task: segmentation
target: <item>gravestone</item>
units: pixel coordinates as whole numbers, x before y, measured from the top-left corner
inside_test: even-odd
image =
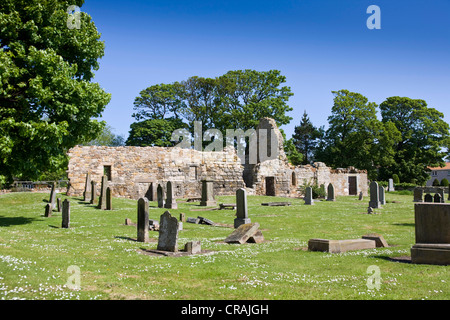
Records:
[[[449,196],[448,194],[448,199],[446,199],[450,201],[450,186],[449,184],[448,192]]]
[[[166,208],[173,209],[178,209],[176,201],[173,196],[173,189],[172,182],[170,181],[168,181],[166,187],[166,200],[164,206]]]
[[[354,250],[372,249],[376,248],[376,241],[371,239],[359,239],[339,240],[317,239],[309,239],[308,244],[308,251],[317,251],[333,253],[342,253],[347,251]]]
[[[57,206],[57,212],[61,212],[62,208],[62,202],[61,198],[57,198],[57,202],[56,200]]]
[[[434,198],[433,196],[434,203],[442,203],[442,198],[440,194],[439,193],[435,193]]]
[[[201,253],[201,242],[198,240],[194,241],[186,242],[184,250],[185,251],[190,254],[194,254]]]
[[[379,185],[379,200],[381,205],[385,205],[386,204],[385,195],[385,190],[383,186]]]
[[[85,189],[83,193],[83,201],[90,201],[91,197],[91,180],[90,173],[88,173],[86,174]]]
[[[374,234],[369,234],[362,236],[362,239],[365,239],[374,240],[377,248],[380,247],[388,247],[388,245],[383,236],[379,234],[373,233]]]
[[[251,221],[248,217],[247,195],[247,193],[245,189],[241,188],[236,191],[236,217],[234,220],[234,228],[238,228],[241,224],[246,224],[251,222]]]
[[[70,228],[70,201],[67,199],[65,199],[62,204],[62,228]]]
[[[180,222],[186,222],[186,217],[185,213],[180,213],[180,219],[179,217]]]
[[[415,187],[417,188],[414,188],[414,200],[412,201],[417,202],[423,202],[423,189],[419,187]]]
[[[450,204],[436,203],[423,203],[419,204],[415,204],[415,244],[411,248],[411,259],[412,263],[425,264],[450,265]]]
[[[424,198],[424,202],[430,203],[433,202],[433,196],[430,195],[432,194],[427,193]]]
[[[200,206],[214,206],[216,205],[216,201],[214,197],[213,181],[211,180],[202,180],[202,194],[200,204]]]
[[[329,183],[327,190],[327,201],[334,201],[336,200],[335,195],[335,189],[332,183]]]
[[[51,189],[49,202],[51,206],[52,211],[55,207],[56,193],[55,186],[55,182],[52,182],[51,185]]]
[[[160,217],[160,226],[158,242],[157,250],[161,250],[165,251],[176,252],[178,251],[178,245],[177,243],[178,239],[179,221],[174,217],[172,217],[169,211],[165,211]]]
[[[101,188],[100,193],[99,199],[98,208],[104,210],[106,209],[106,190],[108,186],[108,183],[107,176],[102,176]]]
[[[95,181],[91,181],[91,195],[90,204],[94,204],[93,205],[97,204],[97,183]]]
[[[372,181],[370,185],[370,196],[369,207],[374,208],[381,208],[381,205],[379,197],[379,187],[377,182],[373,181]]]
[[[360,191],[358,200],[361,201],[363,200],[364,196],[363,197],[363,193],[364,192]]]
[[[51,217],[52,215],[52,208],[50,203],[46,203],[48,204],[45,207],[45,217]]]
[[[162,186],[160,185],[162,184],[158,184],[157,189],[157,201],[159,209],[164,207],[164,191]]]
[[[393,178],[389,179],[388,186],[388,190],[389,192],[394,191],[395,191],[393,179],[391,179]]]
[[[148,199],[144,197],[145,198],[141,198],[138,200],[137,219],[137,241],[142,242],[148,242],[149,240],[149,235],[148,231],[149,227],[148,202]]]
[[[307,187],[305,191],[305,198],[304,196],[305,205],[314,205],[314,201],[312,195],[312,189],[311,187]]]
[[[441,189],[437,190],[437,192],[440,196],[440,199],[441,203],[445,203],[445,193],[443,188],[439,188]]]
[[[106,190],[106,210],[112,210],[112,191],[111,187],[107,187]]]
[[[249,223],[247,224],[243,224],[241,225],[232,232],[224,241],[227,243],[235,243],[242,244],[248,241],[250,237],[254,236],[259,230],[259,223]]]

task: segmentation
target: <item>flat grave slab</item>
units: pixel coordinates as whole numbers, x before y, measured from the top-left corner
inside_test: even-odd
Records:
[[[241,225],[232,232],[225,240],[226,243],[237,243],[242,244],[248,241],[251,237],[255,236],[260,226],[259,223],[246,223],[248,224],[243,224]]]
[[[267,203],[261,203],[261,205],[266,206],[290,206],[291,204],[291,202],[269,202]]]
[[[308,242],[308,251],[318,251],[334,253],[342,253],[347,251],[356,250],[371,249],[376,248],[376,244],[375,240],[365,239],[359,239],[339,240],[317,239],[310,239]]]

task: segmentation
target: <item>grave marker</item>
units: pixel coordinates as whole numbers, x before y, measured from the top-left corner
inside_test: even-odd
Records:
[[[91,195],[90,204],[91,204],[95,205],[97,202],[97,183],[95,181],[91,181]]]
[[[433,196],[432,198],[431,194],[427,193],[424,198],[424,202],[430,203],[433,202]]]
[[[168,181],[166,187],[166,200],[164,206],[166,208],[173,209],[178,209],[176,201],[173,196],[173,189],[172,182],[170,181]]]
[[[169,211],[165,211],[160,217],[160,225],[158,243],[157,250],[161,250],[165,251],[176,252],[178,251],[178,245],[177,243],[178,239],[179,221],[174,217],[172,217]]]
[[[56,200],[57,206],[57,212],[61,212],[62,208],[62,202],[61,198],[57,198],[57,202]]]
[[[101,188],[100,192],[98,208],[104,210],[106,209],[106,190],[108,186],[108,180],[107,176],[102,176]]]
[[[149,240],[149,235],[148,231],[149,227],[148,204],[148,199],[144,197],[145,198],[141,198],[138,200],[137,225],[137,241],[142,242],[148,242]]]
[[[200,206],[214,206],[216,205],[216,201],[214,197],[213,181],[211,180],[202,180],[202,194],[200,204]]]
[[[70,201],[67,199],[65,199],[62,204],[62,228],[70,228]]]
[[[329,183],[327,190],[327,201],[336,201],[335,194],[335,189],[332,183]]]
[[[442,197],[439,193],[435,193],[434,198],[433,196],[434,203],[442,203]]]
[[[423,202],[423,189],[419,187],[415,187],[417,188],[414,188],[414,200],[412,201],[417,202]]]
[[[237,218],[234,219],[234,228],[238,228],[240,225],[250,223],[251,221],[248,217],[247,195],[247,193],[245,189],[241,188],[236,191],[236,214]]]
[[[45,217],[51,217],[52,215],[52,208],[50,203],[46,203],[48,204],[45,207]]]
[[[111,187],[107,187],[106,190],[106,210],[112,210],[112,192]]]
[[[385,205],[386,204],[385,195],[385,190],[383,186],[379,185],[379,200],[381,205]]]
[[[393,178],[389,179],[388,187],[388,191],[391,192],[391,191],[395,191],[393,179],[391,179]]]
[[[242,224],[232,232],[224,241],[227,243],[237,243],[242,244],[248,241],[250,237],[254,236],[257,232],[259,228],[259,223],[250,223],[246,224]]]
[[[158,184],[157,189],[157,201],[159,209],[164,207],[164,191],[162,186],[160,185],[162,184]]]
[[[379,187],[377,182],[373,181],[372,181],[370,185],[370,198],[369,207],[374,208],[381,208],[381,205],[379,197]]]
[[[312,189],[311,187],[307,187],[305,191],[305,198],[304,196],[305,205],[314,205],[314,201],[312,195]]]
[[[56,193],[55,186],[55,182],[52,182],[51,185],[51,189],[49,202],[51,206],[52,211],[55,207]]]
[[[90,173],[88,173],[86,174],[85,189],[83,193],[83,201],[89,201],[91,198],[91,180]]]

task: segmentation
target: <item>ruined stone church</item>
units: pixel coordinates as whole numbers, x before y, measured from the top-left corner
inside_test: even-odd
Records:
[[[69,158],[68,173],[69,183],[68,194],[80,197],[83,193],[88,172],[92,180],[99,182],[104,174],[108,179],[108,185],[112,188],[113,196],[136,199],[145,196],[150,200],[156,200],[156,188],[159,183],[165,186],[167,181],[171,181],[174,186],[174,196],[178,198],[201,197],[201,180],[214,180],[214,195],[234,195],[238,188],[247,188],[247,194],[290,197],[302,196],[300,187],[306,184],[328,185],[330,183],[334,184],[336,196],[356,195],[360,192],[367,196],[368,188],[367,171],[351,168],[332,169],[319,161],[313,165],[293,166],[289,162],[283,148],[283,138],[274,120],[269,118],[262,118],[256,131],[266,129],[269,133],[267,143],[275,141],[276,150],[272,150],[268,146],[268,154],[276,155],[263,160],[258,156],[256,163],[249,163],[241,159],[234,147],[226,147],[221,151],[199,151],[191,148],[167,147],[137,147],[129,146],[117,147],[95,146],[76,146],[68,151]]]

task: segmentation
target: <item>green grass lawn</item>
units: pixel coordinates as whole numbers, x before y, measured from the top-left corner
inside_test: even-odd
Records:
[[[249,216],[252,222],[259,222],[266,241],[260,244],[228,244],[223,241],[234,229],[184,223],[178,239],[180,249],[188,241],[201,240],[202,249],[211,250],[210,254],[179,257],[151,256],[140,253],[140,249],[156,249],[158,232],[150,231],[151,243],[136,242],[136,227],[123,225],[126,217],[136,223],[137,211],[137,200],[113,198],[114,211],[102,211],[76,197],[57,196],[71,201],[71,229],[61,229],[61,213],[55,212],[48,219],[44,215],[44,208],[50,194],[38,193],[11,193],[0,195],[0,299],[192,299],[310,299],[433,299],[446,300],[450,298],[450,266],[416,265],[395,258],[410,256],[410,248],[415,243],[414,226],[414,206],[411,195],[387,193],[387,204],[374,215],[363,214],[367,211],[368,199],[359,202],[356,197],[338,197],[336,202],[322,201],[307,207],[301,199],[255,196],[248,196]],[[360,238],[366,233],[380,233],[391,247],[334,254],[306,251],[309,238],[344,239]],[[179,203],[179,209],[170,211],[178,218],[180,211],[188,217],[202,216],[220,223],[233,224],[235,210],[190,211],[201,208],[195,203]],[[367,280],[373,274],[366,272],[370,265],[380,269],[381,281],[379,290],[367,288]],[[70,266],[77,266],[80,271],[80,289],[74,289],[67,285],[73,275],[67,271]],[[155,202],[150,202],[149,219],[157,219],[166,209],[158,209]],[[267,207],[260,204],[268,201],[292,201],[290,207]],[[217,201],[226,203],[235,202],[234,196],[219,196]]]

